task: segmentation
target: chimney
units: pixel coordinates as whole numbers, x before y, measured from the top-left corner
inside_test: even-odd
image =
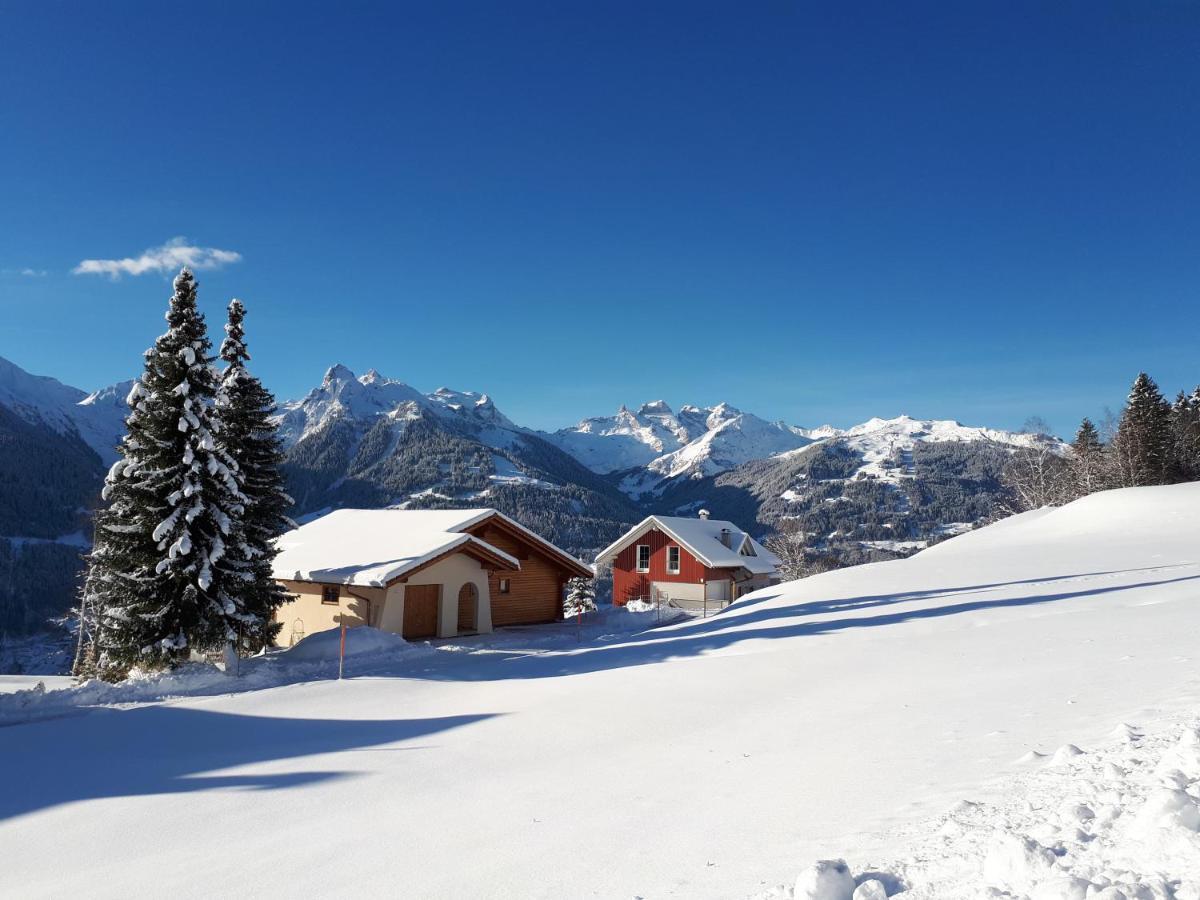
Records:
[[[710,512],[706,509],[700,509],[698,512],[698,517],[702,520],[708,520],[710,516]]]
[[[727,528],[722,528],[720,534],[720,540],[722,544],[728,548],[732,549],[731,536],[731,531]]]

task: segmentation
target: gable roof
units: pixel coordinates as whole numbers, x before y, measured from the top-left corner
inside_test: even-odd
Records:
[[[492,510],[451,510],[415,511],[390,509],[374,510],[342,509],[330,513],[281,536],[276,542],[280,551],[273,564],[273,576],[278,579],[382,587],[451,552],[462,551],[494,566],[519,570],[521,565],[514,557],[473,536],[452,529],[455,524],[465,518],[472,519]]]
[[[650,528],[657,528],[670,536],[698,560],[711,568],[744,568],[755,574],[774,574],[781,561],[747,533],[728,521],[722,520],[651,515],[598,554],[595,560],[598,564],[612,557],[630,545]],[[725,529],[730,533],[730,547],[721,541],[721,535]],[[746,548],[752,550],[754,555],[745,555],[742,551]]]
[[[534,545],[568,569],[576,576],[592,578],[595,574],[591,567],[506,515],[494,509],[462,511],[478,514],[462,524],[455,530],[468,530],[476,526],[494,522],[515,532],[521,537]]]
[[[493,520],[552,557],[575,575],[592,578],[593,573],[585,564],[493,508],[419,510],[391,509],[338,509],[278,538],[279,553],[272,569],[276,579],[322,582],[364,586],[384,586],[451,552],[461,550],[497,567],[520,570],[519,560],[466,531]]]

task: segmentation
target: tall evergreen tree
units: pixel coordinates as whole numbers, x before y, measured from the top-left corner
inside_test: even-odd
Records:
[[[1163,397],[1154,381],[1144,372],[1138,375],[1132,387],[1113,442],[1114,465],[1119,486],[1126,487],[1172,483],[1176,477],[1171,425],[1171,407]]]
[[[272,417],[275,411],[275,398],[245,366],[251,357],[246,347],[243,323],[246,311],[241,301],[236,298],[229,303],[225,337],[219,352],[225,365],[218,397],[218,408],[222,423],[220,443],[239,467],[246,503],[236,552],[246,579],[241,595],[243,617],[238,650],[252,653],[272,643],[281,626],[273,621],[274,612],[289,598],[285,591],[272,577],[272,563],[278,551],[273,540],[296,525],[285,515],[293,501],[286,493],[280,468],[285,456]]]
[[[1071,445],[1072,451],[1071,468],[1077,496],[1084,496],[1103,488],[1104,448],[1097,429],[1090,419],[1084,417]]]
[[[176,278],[167,314],[168,329],[145,354],[144,372],[130,393],[127,432],[119,448],[120,457],[107,475],[103,495],[109,506],[99,514],[96,541],[90,557],[86,594],[99,613],[100,668],[110,678],[135,665],[151,667],[174,664],[190,650],[216,650],[235,638],[239,619],[238,602],[244,580],[236,559],[227,553],[230,539],[238,533],[244,502],[237,465],[219,445],[214,410],[218,382],[204,320],[196,305],[196,282],[191,272],[184,268]]]
[[[1180,476],[1187,480],[1200,480],[1200,385],[1190,395],[1180,392],[1172,408],[1172,436],[1176,461]]]

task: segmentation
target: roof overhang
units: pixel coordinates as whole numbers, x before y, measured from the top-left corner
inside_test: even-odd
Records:
[[[467,535],[469,540],[423,561],[389,580],[385,586],[406,582],[414,575],[458,553],[474,558],[486,568],[498,571],[520,571],[520,565],[518,561],[487,543],[473,536]]]
[[[544,538],[497,510],[489,510],[459,526],[464,530],[486,524],[494,524],[533,544],[573,573],[578,577],[593,578],[595,574],[591,568]]]
[[[446,542],[422,554],[369,565],[351,565],[334,568],[314,568],[292,572],[277,570],[272,573],[276,580],[306,583],[333,584],[371,588],[380,588],[403,582],[415,574],[453,555],[461,553],[474,559],[486,568],[501,571],[520,571],[520,561],[469,533],[446,532]]]
[[[647,527],[652,526],[672,537],[677,543],[688,550],[690,554],[709,568],[729,568],[725,566],[718,566],[655,516],[651,515],[623,535],[597,555],[596,560],[598,564],[605,561],[626,548],[643,533]]]

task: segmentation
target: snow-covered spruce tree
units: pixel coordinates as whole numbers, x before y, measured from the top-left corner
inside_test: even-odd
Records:
[[[1105,449],[1097,429],[1090,419],[1084,417],[1071,445],[1072,452],[1070,467],[1073,478],[1076,496],[1084,496],[1102,489],[1104,485]]]
[[[567,618],[584,613],[592,612],[596,610],[594,579],[581,577],[571,578],[568,583],[566,600],[564,606],[564,614]]]
[[[1171,423],[1171,407],[1163,397],[1154,381],[1145,373],[1140,373],[1133,384],[1113,442],[1113,466],[1117,486],[1124,487],[1166,484],[1176,480]]]
[[[236,637],[239,618],[237,598],[243,590],[243,574],[226,551],[231,536],[237,534],[244,501],[235,462],[218,446],[214,406],[218,382],[204,320],[196,306],[197,285],[191,272],[184,268],[176,278],[167,314],[168,329],[145,354],[145,370],[130,392],[127,432],[119,448],[120,457],[107,476],[102,496],[110,505],[100,513],[88,576],[89,597],[100,611],[100,670],[105,677],[119,677],[132,665],[150,668],[174,665],[191,649],[203,651],[220,648]]]
[[[1186,480],[1200,480],[1200,385],[1190,395],[1180,392],[1172,408],[1171,416],[1172,434],[1176,463],[1180,477]]]
[[[246,311],[241,301],[236,298],[229,303],[225,337],[219,352],[225,364],[216,406],[221,418],[220,444],[238,466],[246,504],[235,546],[231,550],[245,578],[239,597],[240,625],[239,652],[252,653],[272,643],[281,626],[273,621],[274,613],[289,597],[282,587],[272,579],[272,564],[277,552],[273,540],[296,525],[285,514],[293,502],[285,490],[280,467],[285,456],[272,417],[275,411],[275,398],[245,366],[250,357],[246,347],[243,323]]]

